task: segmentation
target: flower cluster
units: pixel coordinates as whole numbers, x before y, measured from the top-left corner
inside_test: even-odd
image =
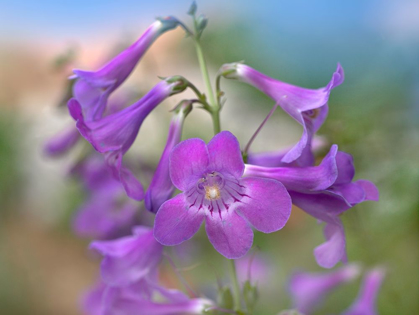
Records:
[[[208,76],[199,39],[208,22],[204,16],[197,16],[195,3],[188,12],[194,19],[194,31],[174,17],[161,18],[154,22],[136,42],[95,72],[76,70],[71,77],[73,88],[72,96],[68,101],[68,108],[77,129],[70,129],[47,144],[46,152],[51,155],[64,153],[77,143],[82,136],[91,146],[70,172],[81,180],[88,199],[75,216],[73,227],[78,235],[95,239],[89,247],[103,256],[101,267],[101,279],[85,300],[85,312],[92,315],[117,314],[210,314],[232,310],[244,313],[236,285],[235,306],[215,302],[194,294],[192,298],[178,290],[165,288],[158,279],[159,268],[163,255],[164,246],[175,246],[193,238],[203,223],[210,242],[219,253],[229,259],[239,259],[252,249],[254,230],[266,233],[278,232],[286,225],[294,205],[324,223],[325,242],[314,249],[315,258],[320,266],[332,269],[339,261],[347,262],[345,233],[340,216],[355,205],[368,200],[378,200],[378,192],[374,184],[366,180],[354,180],[355,171],[352,156],[339,150],[337,145],[331,145],[328,153],[319,164],[315,165],[316,133],[327,118],[329,96],[333,88],[342,84],[344,79],[343,69],[339,64],[327,86],[315,90],[299,87],[273,79],[244,64],[232,63],[223,65],[218,72],[216,94],[210,88],[206,94],[202,93],[188,80],[179,76],[164,78],[139,99],[128,106],[121,104],[114,109],[108,101],[110,95],[122,85],[150,46],[160,35],[179,26],[195,41],[203,75]],[[284,151],[260,153],[247,152],[251,143],[244,148],[230,131],[221,131],[219,116],[223,92],[219,89],[221,78],[234,79],[248,84],[258,89],[275,101],[272,112],[279,107],[304,128],[301,139],[292,147]],[[166,143],[157,166],[147,187],[139,179],[137,169],[123,157],[134,143],[143,122],[156,107],[172,95],[181,93],[189,87],[196,93],[197,99],[184,99],[174,108]],[[322,296],[340,283],[352,279],[357,273],[356,268],[349,266],[325,276],[294,275],[290,288],[297,309],[307,315]],[[185,119],[196,104],[208,112],[213,119],[215,136],[206,144],[201,138],[182,139],[182,130]],[[242,294],[252,302],[246,303],[246,312],[250,315],[256,296],[253,285],[248,282]],[[373,314],[357,310],[369,307],[364,297],[367,293],[361,293],[357,303],[346,314]],[[155,222],[144,220],[137,210],[142,200],[146,209],[155,215]],[[373,272],[366,280],[365,292],[382,278]]]

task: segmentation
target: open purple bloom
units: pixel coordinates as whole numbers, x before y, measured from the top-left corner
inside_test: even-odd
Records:
[[[171,95],[183,91],[187,85],[182,77],[174,77],[165,80],[159,83],[150,91],[138,101],[130,106],[120,111],[95,121],[86,121],[84,117],[80,103],[75,99],[71,99],[68,104],[70,113],[77,122],[76,126],[81,134],[89,141],[96,150],[104,155],[108,164],[112,169],[115,177],[123,184],[128,196],[136,200],[141,200],[145,197],[142,185],[135,177],[130,170],[122,165],[122,160],[123,156],[132,145],[144,120],[152,110],[166,98]]]
[[[288,193],[283,185],[275,180],[250,177],[242,178],[244,166],[238,141],[229,131],[223,131],[215,136],[207,145],[200,139],[190,139],[183,141],[174,148],[170,157],[170,175],[173,183],[182,193],[164,203],[157,212],[154,229],[154,234],[157,240],[164,245],[177,245],[191,238],[198,230],[204,220],[207,234],[210,241],[217,251],[226,257],[232,259],[241,257],[251,248],[253,240],[252,226],[256,229],[265,233],[273,232],[282,228],[290,217],[291,203]]]
[[[178,21],[172,17],[167,17],[154,22],[137,41],[110,61],[99,70],[94,72],[78,70],[74,70],[75,75],[71,78],[78,78],[73,88],[73,93],[74,97],[80,104],[85,121],[91,121],[100,119],[106,106],[109,95],[123,83],[133,70],[136,65],[141,58],[154,41],[162,34],[169,30],[173,29],[178,26]]]
[[[124,286],[137,281],[150,274],[157,266],[161,259],[163,247],[154,239],[152,229],[145,227],[139,226],[133,229],[133,235],[110,241],[96,241],[91,243],[90,248],[98,251],[105,257],[101,264],[101,276],[103,281],[107,284],[114,286]]]
[[[171,197],[175,189],[171,181],[169,171],[169,160],[170,154],[175,145],[176,145],[180,142],[184,119],[191,110],[191,101],[183,101],[180,105],[170,124],[167,142],[152,180],[145,197],[145,205],[148,210],[155,213],[157,212],[161,205]]]
[[[344,79],[344,75],[342,67],[338,64],[337,68],[327,86],[317,89],[308,89],[296,86],[276,80],[265,75],[246,65],[237,63],[223,65],[220,70],[220,73],[227,78],[239,80],[255,87],[273,99],[286,112],[300,124],[303,126],[303,133],[299,142],[282,157],[282,162],[290,163],[302,157],[301,165],[306,165],[313,161],[313,157],[311,151],[311,141],[313,136],[323,123],[327,116],[328,110],[327,104],[331,90],[342,83]]]
[[[377,313],[375,304],[380,287],[385,275],[384,269],[380,268],[376,268],[368,272],[364,277],[362,287],[356,300],[350,308],[341,315],[376,315]]]
[[[326,295],[339,286],[356,278],[360,272],[359,266],[355,265],[348,265],[334,271],[326,273],[312,273],[298,272],[291,277],[289,285],[289,290],[293,300],[293,307],[305,315],[309,315],[314,311],[317,306],[319,306]]]

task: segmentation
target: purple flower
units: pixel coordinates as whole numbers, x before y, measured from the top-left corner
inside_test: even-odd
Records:
[[[290,163],[286,163],[282,162],[282,158],[288,153],[291,148],[292,147],[276,151],[270,152],[249,153],[247,159],[248,164],[270,167],[293,166],[298,166],[302,167],[307,166],[312,166],[314,162],[309,159],[300,158]],[[328,142],[322,137],[318,136],[314,136],[312,140],[311,147],[313,154],[317,153],[325,148]],[[307,161],[309,163],[303,163]]]
[[[80,177],[88,194],[87,200],[79,209],[73,221],[73,228],[78,235],[97,239],[108,239],[113,238],[130,229],[135,222],[138,209],[138,205],[127,198],[123,188],[117,180],[115,180],[107,165],[103,162],[103,157],[96,153],[77,164],[72,170],[72,174]]]
[[[178,21],[172,17],[168,17],[154,22],[136,42],[118,55],[99,70],[94,72],[78,70],[72,71],[76,74],[71,77],[78,79],[73,88],[74,97],[80,104],[85,121],[91,121],[96,120],[101,118],[106,106],[109,95],[122,84],[132,71],[140,59],[155,40],[162,34],[169,30],[173,29],[178,26]]]
[[[76,126],[80,132],[92,145],[96,150],[104,155],[107,162],[112,169],[115,177],[123,184],[128,196],[136,200],[141,200],[145,197],[142,185],[135,177],[130,170],[122,165],[122,160],[123,156],[132,145],[144,120],[150,112],[166,98],[171,95],[183,91],[187,85],[182,77],[174,77],[165,80],[159,83],[143,97],[138,101],[130,106],[120,111],[95,121],[86,121],[79,103],[76,99],[71,99],[68,104],[70,113],[77,122]]]
[[[288,190],[294,204],[316,218],[326,223],[324,230],[326,242],[315,249],[314,254],[319,265],[326,268],[330,268],[340,261],[346,261],[346,243],[344,231],[339,215],[359,203],[368,200],[378,200],[378,191],[374,184],[365,180],[352,181],[355,173],[352,157],[348,154],[337,150],[337,146],[335,144],[319,166],[295,167],[265,167],[246,164],[245,175],[267,178],[272,178],[281,181]]]
[[[114,286],[124,286],[137,281],[143,278],[154,271],[161,259],[163,248],[154,238],[151,228],[139,226],[133,229],[133,235],[110,241],[96,241],[91,243],[90,248],[98,251],[105,257],[101,264],[101,276],[103,281],[107,284]]]
[[[360,274],[360,269],[358,265],[348,265],[334,271],[326,273],[310,273],[298,272],[291,277],[289,285],[289,290],[293,300],[293,307],[305,315],[309,315],[314,311],[316,307],[320,305],[325,296],[339,286],[356,278]]]
[[[92,315],[114,315],[118,314],[129,315],[137,315],[141,314],[154,315],[185,315],[202,314],[207,307],[212,306],[213,302],[209,300],[201,298],[195,298],[191,299],[180,291],[172,289],[167,289],[157,284],[156,280],[147,277],[136,282],[126,286],[118,287],[109,286],[101,283],[86,296],[84,304],[84,308],[87,314]],[[157,302],[154,297],[156,294],[160,295],[161,299]]]
[[[80,134],[74,126],[69,129],[63,131],[57,135],[52,138],[48,140],[44,147],[44,151],[47,155],[52,157],[61,155],[67,152],[77,143],[80,138]]]
[[[154,229],[154,234],[157,240],[164,245],[177,245],[191,238],[198,230],[204,219],[207,234],[210,241],[217,251],[226,257],[232,259],[241,257],[251,248],[253,240],[252,226],[258,230],[267,233],[277,231],[284,226],[290,215],[291,201],[285,187],[277,180],[248,177],[242,178],[244,166],[238,141],[229,131],[223,131],[215,136],[207,145],[200,139],[189,139],[182,142],[174,148],[170,157],[170,176],[173,183],[182,193],[164,203],[157,212]]]
[[[183,101],[180,105],[170,124],[167,142],[152,180],[145,197],[145,205],[148,210],[155,213],[157,212],[161,205],[171,197],[175,189],[171,181],[169,171],[169,160],[170,154],[174,146],[180,143],[183,124],[185,118],[191,110],[191,101]]]
[[[384,278],[385,274],[384,269],[380,268],[375,268],[368,273],[364,278],[363,282],[362,287],[356,300],[349,309],[341,315],[376,315],[377,313],[375,305],[379,289]]]
[[[303,133],[299,142],[281,158],[281,162],[290,163],[300,158],[301,165],[311,165],[314,159],[311,150],[311,141],[313,136],[323,123],[327,116],[328,110],[327,104],[331,90],[342,83],[344,79],[344,75],[342,67],[338,64],[337,68],[333,75],[331,80],[325,87],[317,89],[306,89],[276,80],[265,75],[246,65],[237,63],[226,64],[221,67],[220,73],[227,78],[234,79],[247,83],[255,87],[276,101],[279,106],[300,124],[303,126]]]

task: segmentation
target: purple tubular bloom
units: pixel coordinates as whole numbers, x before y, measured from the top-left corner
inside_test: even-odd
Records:
[[[239,144],[236,138],[229,131],[223,131],[215,136],[207,145],[203,140],[196,138],[183,141],[174,148],[170,157],[170,176],[173,183],[182,193],[164,203],[157,212],[154,229],[154,234],[157,240],[164,245],[177,245],[191,238],[198,230],[204,220],[208,237],[215,249],[230,260],[243,256],[252,247],[253,237],[252,226],[256,229],[265,233],[277,231],[285,225],[290,215],[291,201],[288,193],[283,185],[276,180],[250,177],[242,178],[244,167]]]
[[[291,277],[289,284],[289,291],[293,300],[293,307],[305,315],[310,315],[321,303],[328,293],[332,292],[337,287],[356,278],[360,274],[360,269],[358,265],[352,264],[353,265],[348,265],[334,271],[326,273],[310,273],[298,272]]]
[[[114,286],[125,286],[135,282],[143,278],[152,272],[160,261],[162,256],[163,247],[154,239],[152,229],[145,227],[139,226],[133,229],[133,235],[110,241],[96,241],[91,243],[90,248],[98,251],[105,257],[101,264],[101,275],[102,279],[106,284]]]
[[[166,98],[171,95],[182,91],[187,87],[184,79],[180,77],[174,77],[165,80],[159,83],[143,97],[138,101],[130,106],[120,111],[95,121],[86,121],[84,117],[80,103],[74,98],[69,101],[68,106],[71,116],[77,121],[76,125],[79,131],[92,145],[97,151],[103,154],[114,175],[123,185],[128,196],[136,200],[141,200],[145,197],[142,185],[135,177],[129,169],[125,168],[122,164],[123,155],[126,153],[133,143],[144,120],[152,110]]]
[[[270,167],[293,166],[298,166],[302,167],[307,166],[312,166],[314,162],[309,159],[300,158],[291,163],[286,163],[282,162],[282,158],[286,155],[291,148],[271,152],[249,153],[247,159],[248,164]],[[323,137],[318,136],[314,136],[312,140],[311,148],[314,154],[319,151],[325,148],[327,143]],[[302,163],[308,161],[310,163]]]
[[[65,130],[52,138],[45,144],[44,151],[47,155],[53,157],[58,156],[64,154],[70,150],[77,143],[80,138],[80,133],[73,127],[70,129]]]
[[[72,173],[80,177],[88,193],[88,199],[80,208],[73,221],[73,229],[79,236],[100,239],[109,239],[127,231],[135,222],[137,210],[138,206],[126,198],[124,191],[119,182],[115,180],[112,174],[100,155],[94,155],[77,164],[73,169]]]
[[[162,34],[169,30],[173,29],[178,26],[178,21],[172,17],[168,17],[154,22],[136,42],[118,55],[99,70],[94,72],[78,70],[74,70],[74,75],[70,78],[78,78],[73,88],[73,93],[74,97],[80,104],[86,121],[93,121],[101,118],[106,106],[109,95],[122,84],[132,71],[141,58],[154,41]]]
[[[309,214],[325,223],[324,232],[326,241],[313,251],[318,264],[325,268],[331,268],[340,261],[346,262],[346,243],[343,225],[339,217],[343,212],[364,201],[371,200],[377,201],[379,197],[378,191],[374,184],[365,180],[360,180],[352,182],[355,172],[352,155],[337,150],[337,146],[333,145],[327,155],[319,166],[315,167],[265,167],[246,164],[245,175],[276,179],[282,182],[288,190],[294,204]]]
[[[311,141],[313,136],[323,123],[328,114],[328,106],[327,104],[331,90],[335,87],[343,83],[344,77],[344,73],[342,68],[339,63],[337,68],[327,86],[317,89],[308,89],[296,86],[276,80],[267,76],[244,64],[233,63],[221,66],[220,73],[227,78],[242,81],[255,87],[273,99],[286,112],[300,124],[303,126],[303,133],[299,142],[282,157],[281,161],[285,163],[290,163],[300,158],[301,165],[309,165],[314,159],[311,150]]]
[[[184,119],[190,111],[192,106],[190,101],[183,101],[180,105],[170,124],[167,142],[152,180],[145,197],[145,206],[150,212],[156,213],[162,204],[170,198],[175,190],[170,178],[169,169],[169,159],[172,149],[180,142]]]
[[[364,278],[363,282],[362,287],[356,300],[349,309],[341,315],[377,315],[376,307],[375,305],[379,289],[384,278],[385,274],[384,269],[380,268],[375,268],[368,273]]]
[[[113,315],[117,314],[132,315],[146,314],[149,315],[187,315],[202,314],[206,308],[213,305],[212,301],[201,298],[197,298],[191,299],[180,291],[172,289],[167,289],[160,286],[155,281],[148,278],[145,278],[126,286],[118,287],[108,286],[101,284],[90,292],[85,299],[84,308],[88,315]],[[163,299],[156,303],[153,298],[154,293],[159,294]]]
[[[271,167],[271,168],[246,164],[244,175],[247,176],[251,176],[271,178],[280,181],[288,190],[304,192],[321,191],[326,189],[332,185],[336,180],[338,176],[338,172],[336,162],[337,146],[334,144],[319,166],[299,167]]]

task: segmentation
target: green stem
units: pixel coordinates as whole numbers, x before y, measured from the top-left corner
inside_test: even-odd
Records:
[[[215,99],[211,84],[209,75],[203,52],[199,40],[195,37],[195,45],[199,63],[202,75],[206,88],[208,94],[210,109],[211,116],[212,116],[214,131],[215,135],[221,131],[220,120],[220,106],[216,99]]]
[[[202,75],[206,88],[208,94],[209,100],[210,105],[214,107],[217,106],[212,89],[206,63],[203,53],[202,48],[198,39],[195,40],[195,45],[199,63]]]
[[[234,305],[235,311],[241,311],[241,299],[239,282],[238,281],[235,263],[236,262],[232,259],[230,259],[231,275],[233,283],[233,287]]]

